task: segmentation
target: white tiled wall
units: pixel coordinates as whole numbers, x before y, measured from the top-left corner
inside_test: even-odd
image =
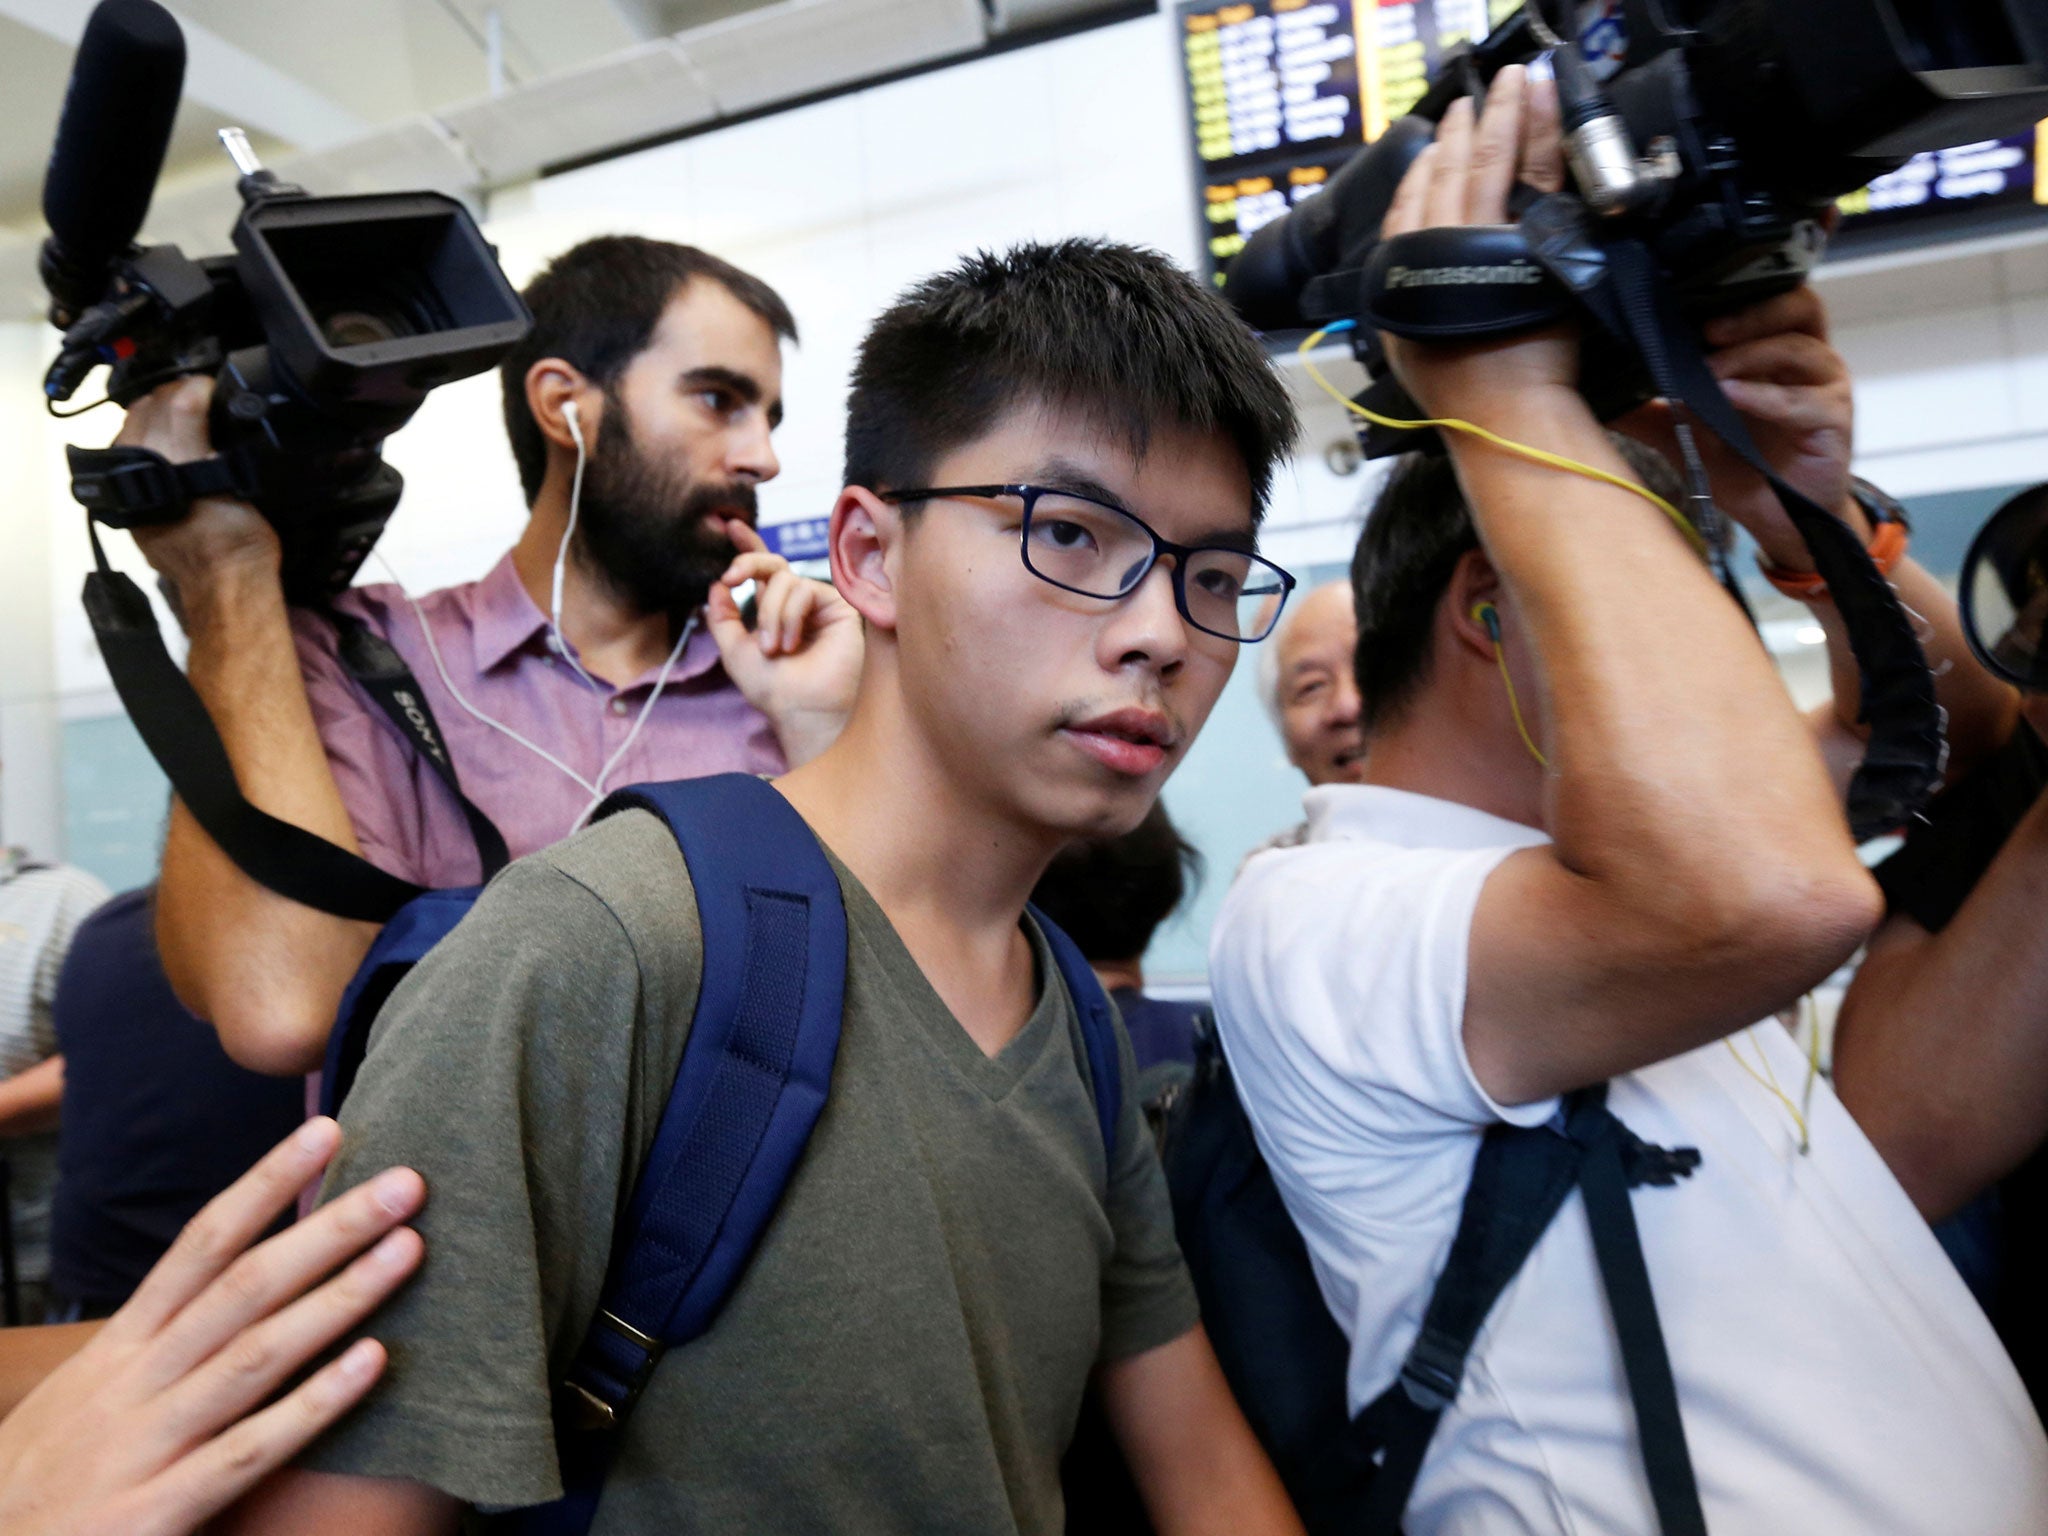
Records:
[[[2026,243],[1916,252],[1900,257],[1824,268],[1821,286],[1836,326],[1835,338],[1857,381],[1859,469],[1901,496],[2048,479],[2048,243],[2037,238]]]
[[[883,86],[541,182],[514,207],[497,209],[492,228],[516,263],[609,228],[642,229],[703,245],[769,281],[791,302],[804,340],[787,359],[787,419],[777,439],[784,475],[762,493],[766,521],[823,515],[838,487],[843,398],[853,353],[867,321],[904,287],[973,249],[1070,234],[1102,234],[1153,245],[1192,262],[1195,230],[1169,34],[1160,19],[1148,18]]]

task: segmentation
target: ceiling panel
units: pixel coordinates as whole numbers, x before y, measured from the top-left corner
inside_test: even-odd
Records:
[[[169,7],[182,21],[204,28],[250,54],[294,76],[306,86],[373,123],[414,110],[421,89],[419,46],[407,26],[410,11],[428,0],[361,0],[251,4],[249,0],[169,0]],[[459,54],[452,45],[446,59],[427,61],[443,68],[475,57],[475,50],[464,43]],[[443,18],[439,27],[453,34],[455,28]]]
[[[0,226],[32,228],[40,239],[40,204],[42,183],[71,67],[73,49],[40,33],[0,19],[0,99],[8,103],[4,129],[0,127]],[[217,141],[217,131],[230,123],[218,113],[188,99],[180,106],[159,186],[167,195],[190,183],[223,177],[228,163]],[[251,137],[260,154],[275,155],[284,147],[257,134]]]
[[[262,118],[266,102],[279,126],[360,119],[368,130],[309,154],[255,135],[259,154],[316,193],[430,187],[469,196],[559,163],[974,50],[987,40],[984,0],[169,0],[189,28],[215,38],[215,94]],[[0,269],[0,307],[16,315],[35,308],[32,251],[41,238],[40,186],[74,51],[48,19],[74,4],[81,29],[91,0],[50,0],[26,13],[37,25],[0,21]],[[194,254],[222,250],[236,205],[230,172],[214,138],[230,119],[189,98],[181,110],[146,238],[181,242]],[[992,14],[1013,26],[1042,24],[1113,0],[993,0]],[[480,35],[492,4],[505,25],[510,91],[490,97]],[[639,41],[650,29],[681,34]]]
[[[778,4],[679,35],[678,42],[712,87],[723,113],[738,113],[979,47],[985,40],[980,0],[784,0]]]
[[[441,113],[441,120],[461,139],[492,183],[529,175],[548,164],[574,158],[620,143],[668,132],[709,119],[718,109],[698,73],[671,43],[663,41],[642,45],[589,66],[545,79],[502,97],[481,99]]]
[[[39,202],[41,182],[69,74],[73,50],[54,39],[12,21],[0,20],[0,100],[6,101],[6,127],[0,133],[0,221],[9,222],[34,215]]]

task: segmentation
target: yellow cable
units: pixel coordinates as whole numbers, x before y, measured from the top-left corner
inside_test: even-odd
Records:
[[[1545,755],[1533,740],[1525,724],[1514,685],[1506,664],[1503,649],[1496,639],[1494,646],[1496,658],[1506,689],[1514,722],[1524,744],[1528,751],[1541,767],[1548,770],[1550,765]]]
[[[1741,1069],[1784,1107],[1793,1120],[1799,1136],[1799,1150],[1802,1155],[1810,1152],[1811,1136],[1807,1117],[1777,1082],[1764,1047],[1759,1043],[1758,1058],[1764,1068],[1761,1074],[1737,1051],[1733,1037],[1724,1037],[1722,1042]],[[1805,1092],[1809,1096],[1819,1065],[1818,1022],[1817,1007],[1813,1020],[1813,1037],[1808,1058],[1809,1070]]]
[[[1352,400],[1326,378],[1308,355],[1337,327],[1327,327],[1306,337],[1297,352],[1310,378],[1345,409],[1377,425],[1397,430],[1444,429],[1465,433],[1524,459],[1614,486],[1642,498],[1660,508],[1701,555],[1708,553],[1705,539],[1677,507],[1650,490],[1626,478],[1569,458],[1508,439],[1472,423],[1458,419],[1403,421],[1378,414]]]
[[[1808,1070],[1802,1093],[1802,1111],[1810,1114],[1812,1091],[1821,1071],[1821,1060],[1822,1056],[1820,1019],[1817,1001],[1810,991],[1803,1000],[1809,1024],[1808,1059]]]

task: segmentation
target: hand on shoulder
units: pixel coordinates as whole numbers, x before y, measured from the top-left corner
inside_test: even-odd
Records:
[[[410,1169],[390,1169],[269,1240],[250,1246],[329,1162],[340,1145],[339,1127],[324,1118],[303,1126],[194,1218],[128,1303],[76,1354],[50,1375],[0,1425],[0,1529],[12,1536],[177,1536],[195,1530],[296,1454],[364,1396],[383,1371],[385,1352],[372,1340],[360,1340],[273,1402],[272,1394],[375,1310],[418,1266],[424,1251],[419,1235],[400,1225],[424,1204],[424,1184]]]

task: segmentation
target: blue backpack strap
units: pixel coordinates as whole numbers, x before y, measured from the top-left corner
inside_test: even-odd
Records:
[[[1115,1166],[1122,1097],[1120,1062],[1112,1005],[1100,982],[1075,942],[1035,905],[1029,909],[1047,939],[1057,967],[1078,1014],[1097,1115],[1110,1166]]]
[[[469,913],[481,893],[482,886],[429,890],[403,905],[383,927],[343,995],[328,1041],[321,1083],[321,1113],[335,1115],[349,1090],[366,1052],[369,1033],[379,1011],[406,974]]]
[[[688,1041],[648,1158],[621,1222],[596,1317],[557,1395],[557,1432],[566,1497],[516,1517],[517,1530],[561,1536],[588,1530],[622,1426],[665,1351],[705,1332],[737,1284],[797,1168],[828,1094],[842,1023],[847,947],[845,912],[837,877],[811,830],[767,782],[735,774],[631,788],[610,796],[597,816],[642,808],[660,817],[675,836],[690,871],[703,935],[702,981]]]

